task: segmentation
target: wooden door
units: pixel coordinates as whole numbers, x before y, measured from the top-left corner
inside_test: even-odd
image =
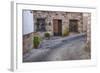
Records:
[[[54,36],[58,36],[62,35],[62,20],[54,19],[53,22],[53,28]]]

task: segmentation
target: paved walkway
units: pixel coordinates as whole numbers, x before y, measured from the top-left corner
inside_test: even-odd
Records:
[[[41,45],[39,49],[33,49],[28,53],[24,55],[23,60],[25,62],[33,62],[48,61],[56,61],[61,60],[59,61],[64,60],[77,60],[84,59],[88,59],[90,58],[89,53],[88,53],[84,51],[85,41],[85,35],[84,37],[82,33],[82,36],[78,35],[79,36],[75,35],[77,37],[75,38],[72,36],[65,38],[60,38],[57,40],[58,39],[53,39],[53,41],[46,40],[45,39],[42,43],[45,43],[45,41],[47,42],[48,41],[48,43],[46,45],[44,44]],[[55,41],[57,42],[54,42]]]

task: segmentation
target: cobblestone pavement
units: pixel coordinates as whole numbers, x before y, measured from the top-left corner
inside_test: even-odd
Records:
[[[85,36],[81,36],[77,38],[73,39],[70,39],[71,35],[70,37],[65,38],[61,39],[63,38],[58,38],[58,41],[57,39],[53,39],[52,41],[52,38],[50,42],[50,40],[45,40],[41,43],[43,44],[39,46],[41,47],[37,49],[33,49],[28,53],[23,56],[23,62],[33,62],[48,61],[54,61],[69,60],[77,60],[90,59],[90,57],[89,53],[84,51],[85,41]],[[45,42],[49,41],[48,42],[48,43]],[[71,40],[68,40],[69,39]]]

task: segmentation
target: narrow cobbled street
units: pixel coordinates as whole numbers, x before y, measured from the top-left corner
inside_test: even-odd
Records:
[[[56,61],[71,60],[77,60],[90,59],[90,57],[89,53],[84,51],[85,42],[86,42],[85,36],[81,36],[73,39],[68,38],[67,40],[65,39],[60,38],[57,40],[50,41],[50,43],[47,39],[47,41],[46,40],[43,41],[46,41],[47,42],[48,41],[49,42],[47,43],[45,44],[40,45],[40,48],[38,49],[33,49],[28,53],[23,56],[23,62],[33,62],[48,61]],[[50,46],[48,48],[47,44]],[[42,46],[44,45],[44,47]],[[71,40],[68,40],[69,39]],[[55,41],[57,42],[54,42]]]

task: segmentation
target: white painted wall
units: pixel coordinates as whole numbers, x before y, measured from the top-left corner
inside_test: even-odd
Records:
[[[34,28],[34,26],[33,23],[34,25],[33,18],[33,14],[29,11],[31,10],[23,10],[23,35],[26,34],[33,32]]]

